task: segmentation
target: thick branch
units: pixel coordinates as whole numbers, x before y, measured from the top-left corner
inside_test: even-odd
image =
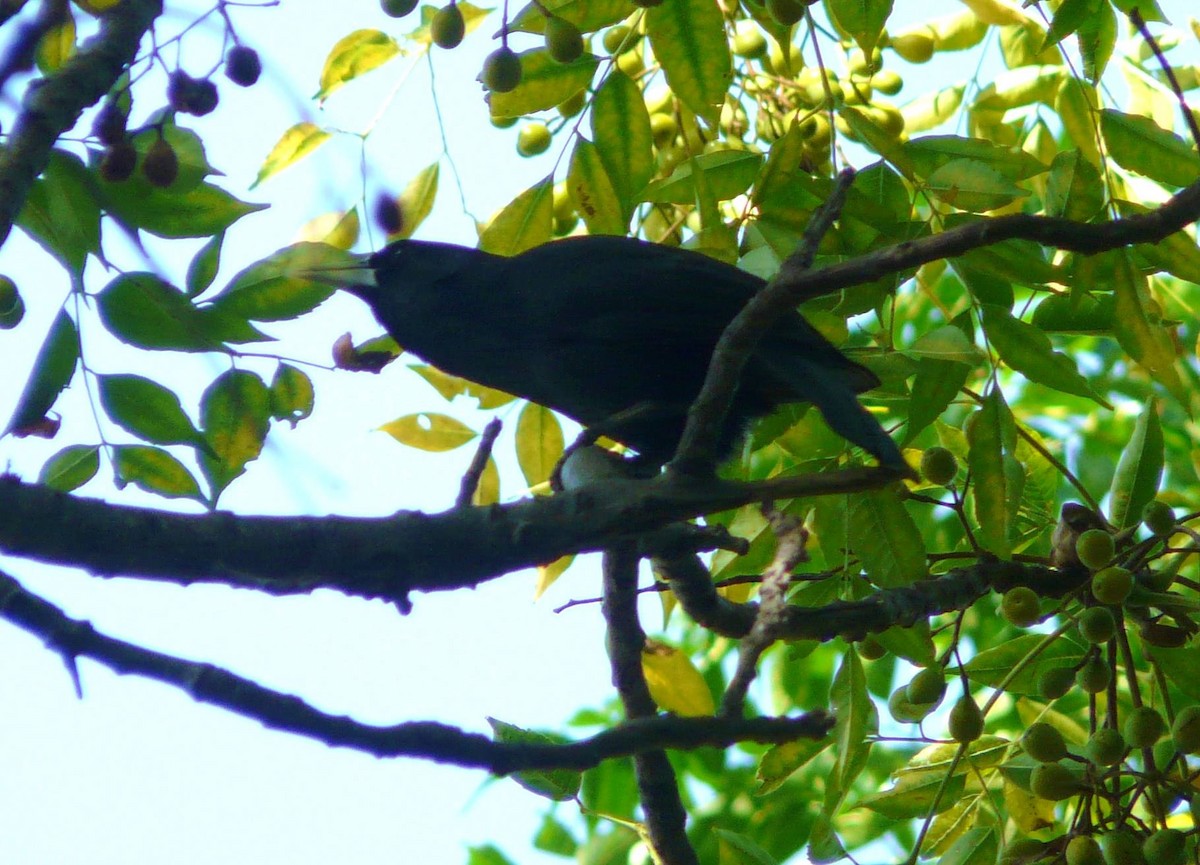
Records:
[[[78,657],[89,658],[121,674],[133,674],[160,681],[189,693],[194,699],[258,721],[266,727],[308,737],[329,745],[351,748],[380,757],[411,757],[482,769],[501,775],[523,770],[571,769],[580,771],[595,767],[604,760],[668,748],[727,747],[743,740],[771,744],[826,736],[833,720],[821,711],[794,718],[735,719],[654,717],[631,722],[578,742],[565,744],[503,743],[436,722],[414,722],[378,727],[321,712],[295,696],[273,691],[221,668],[160,653],[98,633],[88,622],[68,618],[59,608],[25,590],[17,581],[0,571],[0,617],[41,638],[72,665]]]
[[[100,100],[134,59],[140,42],[162,10],[162,0],[124,0],[102,16],[100,32],[86,43],[57,71],[29,88],[5,148],[0,151],[0,245],[6,239],[34,181],[46,167],[50,152],[56,141],[76,124],[84,109]]]
[[[99,575],[129,575],[181,584],[216,582],[282,595],[331,588],[356,596],[404,601],[410,591],[443,591],[473,586],[509,572],[554,560],[566,554],[599,551],[618,539],[636,537],[671,523],[765,499],[816,495],[875,488],[895,476],[883,470],[858,469],[748,484],[663,475],[650,481],[615,481],[561,495],[481,508],[459,508],[434,515],[405,511],[388,518],[358,519],[339,517],[241,517],[226,513],[187,515],[118,505],[74,497],[9,478],[0,478],[0,551],[51,563],[80,567]]]

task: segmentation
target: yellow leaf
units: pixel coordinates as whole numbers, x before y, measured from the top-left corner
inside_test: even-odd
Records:
[[[568,555],[548,564],[538,566],[538,579],[535,591],[535,600],[539,599],[544,593],[565,571],[574,561],[574,555]]]
[[[715,704],[710,689],[687,655],[672,647],[649,639],[642,653],[642,668],[651,695],[660,708],[687,717],[711,715],[715,712]]]
[[[528,403],[522,410],[518,418],[516,434],[516,449],[518,462],[529,486],[534,487],[546,481],[564,450],[564,438],[559,421],[552,411],[534,403]]]
[[[332,136],[330,133],[309,122],[302,122],[296,124],[287,130],[273,148],[264,161],[255,180],[251,185],[252,189],[264,181],[308,155]]]
[[[416,448],[433,452],[448,451],[459,447],[475,438],[476,433],[460,421],[447,415],[423,412],[404,416],[380,426],[379,429],[387,433],[401,443]]]

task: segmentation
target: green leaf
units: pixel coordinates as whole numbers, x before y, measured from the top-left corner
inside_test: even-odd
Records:
[[[203,495],[197,482],[185,466],[171,454],[159,448],[141,445],[123,445],[112,447],[117,486],[121,488],[130,483],[145,491],[168,498],[187,498],[203,502]]]
[[[828,4],[827,9],[839,29],[851,35],[865,55],[870,57],[878,41],[885,24],[892,11],[893,0],[845,0]]]
[[[254,188],[269,178],[302,159],[310,154],[331,137],[330,133],[310,122],[305,121],[296,124],[286,130],[267,156],[250,188]]]
[[[437,194],[440,169],[439,163],[434,162],[416,175],[408,184],[399,198],[400,212],[402,217],[400,230],[389,236],[389,239],[399,239],[410,238],[431,211]]]
[[[50,154],[42,175],[32,184],[16,223],[48,252],[62,263],[77,279],[81,278],[87,255],[100,251],[100,209],[89,171],[77,156],[54,148]]]
[[[1019,666],[1019,671],[1006,687],[1010,694],[1036,696],[1038,679],[1046,670],[1073,666],[1082,659],[1083,649],[1076,643],[1065,637],[1054,640],[1034,657],[1032,661],[1028,660],[1029,654],[1045,640],[1045,636],[1040,634],[1027,634],[1002,642],[995,646],[983,650],[962,667],[971,681],[991,687],[998,687]]]
[[[191,261],[186,275],[186,292],[189,297],[195,297],[207,289],[215,278],[219,265],[219,259],[225,234],[219,233],[204,245]]]
[[[983,548],[1002,559],[1008,559],[1011,553],[1008,537],[1008,494],[1006,477],[1003,466],[1004,441],[1010,437],[1005,427],[1012,429],[1013,420],[998,388],[992,387],[968,432],[968,464],[972,477],[971,493],[975,508],[975,517],[978,527],[977,538]]]
[[[249,266],[237,274],[207,308],[222,315],[258,321],[272,321],[293,319],[310,311],[327,299],[335,289],[330,285],[315,281],[311,276],[336,268],[365,268],[361,256],[354,256],[323,243],[301,242],[284,248]]]
[[[512,256],[549,241],[552,236],[553,206],[553,176],[551,175],[523,192],[507,205],[494,217],[480,236],[479,249],[499,255]]]
[[[271,415],[274,419],[288,421],[294,429],[299,421],[310,416],[314,407],[315,395],[311,380],[306,374],[289,364],[281,363],[277,368],[270,387],[270,399]]]
[[[758,844],[749,836],[723,829],[717,828],[715,833],[719,841],[720,861],[723,865],[779,865],[779,860],[773,856]]]
[[[1101,5],[1102,0],[1064,0],[1054,14],[1042,45],[1042,49],[1055,45],[1079,29],[1082,24],[1090,17],[1097,14],[1097,6]]]
[[[1113,270],[1113,281],[1115,297],[1115,332],[1119,343],[1131,357],[1141,365],[1184,406],[1190,405],[1189,391],[1184,386],[1175,365],[1175,351],[1170,335],[1161,324],[1150,324],[1142,298],[1146,295],[1145,277],[1137,271],[1127,250],[1115,252],[1115,266]]]
[[[1086,291],[1073,291],[1069,294],[1053,295],[1042,300],[1035,309],[1032,320],[1034,326],[1045,332],[1080,333],[1091,334],[1112,333],[1114,326],[1115,299],[1112,294],[1093,295]]]
[[[959,394],[971,371],[971,367],[964,363],[932,357],[924,357],[919,361],[910,396],[908,423],[904,442],[911,442],[920,432],[933,423]]]
[[[922,818],[931,813],[941,813],[953,806],[965,787],[966,776],[957,773],[947,784],[943,769],[916,772],[906,772],[898,777],[892,787],[884,791],[868,795],[859,801],[860,805],[878,813],[890,820],[905,820]],[[930,812],[936,801],[938,808]]]
[[[1194,182],[1200,174],[1200,159],[1192,145],[1177,135],[1159,126],[1151,119],[1110,109],[1100,111],[1100,129],[1110,154],[1121,167],[1171,186],[1185,187]]]
[[[160,137],[167,142],[175,153],[178,169],[175,179],[162,192],[178,195],[194,189],[209,175],[217,173],[209,163],[201,138],[192,130],[180,127],[167,119],[160,127],[146,128],[134,135],[131,140],[141,160]],[[151,185],[141,172],[135,172],[134,176],[121,183],[132,184],[141,191],[161,188]]]
[[[63,309],[55,319],[35,360],[31,373],[4,434],[22,435],[24,431],[43,420],[61,392],[72,379],[80,356],[79,335],[75,323]]]
[[[915,174],[919,177],[928,178],[947,163],[962,159],[966,159],[985,164],[1010,181],[1024,180],[1046,171],[1047,167],[1033,156],[1017,148],[1003,146],[984,139],[947,135],[933,135],[914,138],[903,144],[902,150],[912,163]]]
[[[723,150],[698,155],[695,159],[681,162],[669,177],[651,182],[640,194],[639,200],[658,203],[690,204],[694,202],[696,193],[693,171],[695,167],[701,169],[715,199],[719,201],[731,199],[745,192],[757,180],[763,159],[761,155],[747,151]]]
[[[531,770],[515,773],[511,776],[520,785],[530,791],[555,801],[563,801],[574,798],[579,792],[582,780],[580,772],[569,770]],[[495,741],[505,743],[533,745],[562,744],[563,738],[525,729],[490,717],[486,719],[492,728]]]
[[[1156,243],[1145,243],[1136,245],[1134,249],[1152,265],[1188,282],[1200,283],[1200,249],[1192,233],[1188,231],[1179,231]],[[1137,203],[1116,198],[1115,202],[1122,217],[1148,212],[1149,208]]]
[[[545,30],[545,18],[543,9],[562,19],[573,23],[584,33],[592,32],[616,23],[627,17],[630,11],[628,0],[542,0],[537,3],[530,3],[517,14],[510,25],[510,30],[540,34]]]
[[[565,65],[554,60],[544,48],[519,53],[522,71],[520,85],[506,93],[490,92],[487,97],[491,116],[495,118],[517,117],[553,108],[590,85],[599,64],[599,58],[587,53]]]
[[[1057,153],[1052,163],[1046,186],[1045,198],[1046,214],[1084,222],[1088,221],[1099,214],[1105,204],[1104,186],[1098,169],[1076,149]]]
[[[1095,87],[1073,76],[1066,79],[1056,98],[1054,107],[1061,120],[1070,140],[1090,163],[1099,166],[1100,156],[1095,129],[1095,114],[1098,108],[1098,99]]]
[[[1084,21],[1077,31],[1080,50],[1084,63],[1084,76],[1093,83],[1098,82],[1105,70],[1115,47],[1117,35],[1117,20],[1111,6],[1103,1],[1097,3],[1096,13]]]
[[[984,329],[992,346],[1008,366],[1024,375],[1028,379],[1064,392],[1093,399],[1108,408],[1107,402],[1095,392],[1079,372],[1073,360],[1065,354],[1054,350],[1048,337],[1038,327],[1015,318],[1007,309],[982,303],[982,317]]]
[[[969,159],[954,159],[940,166],[926,178],[925,188],[939,199],[954,207],[971,212],[984,212],[1008,205],[1018,198],[1027,197],[1030,193],[1007,180],[1002,173],[984,163]]]
[[[995,830],[991,827],[975,826],[958,838],[939,860],[939,865],[992,865],[996,861],[998,846]]]
[[[756,773],[759,785],[754,792],[758,795],[765,795],[775,791],[795,772],[810,762],[833,743],[829,738],[813,740],[804,739],[773,746],[761,758]]]
[[[152,187],[138,172],[132,177],[120,183],[110,183],[101,179],[97,181],[103,193],[105,208],[115,217],[132,228],[141,229],[160,237],[171,239],[208,237],[222,232],[245,215],[265,209],[267,205],[249,204],[210,184],[204,183],[184,192]]]
[[[379,429],[385,432],[404,445],[431,452],[442,452],[458,448],[474,439],[477,433],[457,419],[440,413],[421,412],[400,417],[383,425]]]
[[[45,464],[40,472],[38,482],[52,489],[62,492],[69,492],[83,486],[95,476],[99,467],[99,445],[74,445],[62,449]]]
[[[1151,398],[1146,404],[1135,425],[1133,434],[1123,450],[1114,475],[1110,491],[1110,521],[1120,529],[1136,526],[1141,520],[1144,507],[1156,497],[1164,468],[1164,441],[1155,399]]]
[[[222,374],[206,390],[201,399],[201,420],[208,448],[200,454],[201,467],[212,488],[212,500],[214,504],[227,486],[244,471],[245,465],[259,455],[269,427],[271,404],[269,391],[260,377],[251,372],[234,369]]]
[[[871,736],[878,731],[878,712],[868,693],[862,663],[856,651],[850,648],[842,656],[841,663],[830,688],[830,707],[835,714],[836,723],[832,733],[836,747],[836,757],[831,785],[834,789],[847,791],[864,768],[872,745]]]
[[[587,227],[589,234],[625,235],[629,220],[623,218],[623,208],[595,145],[579,135],[572,155],[567,181],[567,189],[572,203]]]
[[[547,481],[554,467],[564,450],[564,438],[559,420],[551,410],[534,403],[527,403],[519,414],[516,431],[516,451],[519,465],[529,487],[533,488]]]
[[[909,585],[927,575],[925,546],[921,534],[908,510],[893,490],[887,489],[863,493],[853,497],[848,522],[849,545],[860,557],[865,572],[873,583],[883,588],[892,588]]]
[[[141,348],[192,351],[214,350],[220,346],[220,341],[213,336],[201,313],[182,292],[151,273],[131,273],[118,276],[101,291],[97,298],[101,318],[112,333],[127,343]]]
[[[136,375],[97,375],[100,401],[109,417],[122,428],[134,435],[154,444],[185,444],[202,442],[202,438],[183,410],[178,396],[158,383]]]
[[[710,0],[673,0],[650,7],[646,13],[646,32],[671,89],[688,108],[714,125],[718,122],[721,107],[732,78],[732,64],[721,8]]]
[[[655,172],[652,135],[649,116],[640,88],[626,75],[616,72],[609,76],[594,98],[592,113],[593,139],[602,164],[621,204],[621,221],[626,225],[639,195]]]
[[[920,336],[906,352],[919,358],[927,358],[945,361],[956,361],[963,364],[974,364],[984,359],[986,355],[967,336],[962,329],[954,325],[944,325]]]
[[[356,30],[341,38],[329,52],[320,76],[320,89],[314,97],[321,102],[343,85],[377,68],[403,52],[394,39],[381,31],[373,29]]]

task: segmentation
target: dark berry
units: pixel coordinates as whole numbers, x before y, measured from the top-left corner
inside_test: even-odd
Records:
[[[254,50],[245,46],[237,45],[230,49],[226,56],[225,74],[228,79],[239,86],[248,87],[256,83],[261,74],[262,66],[258,53]]]

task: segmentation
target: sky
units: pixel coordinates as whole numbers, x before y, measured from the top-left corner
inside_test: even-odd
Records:
[[[262,729],[252,721],[195,703],[181,692],[80,662],[85,698],[78,701],[60,659],[23,632],[0,626],[0,862],[104,865],[136,863],[307,863],[464,862],[466,845],[492,843],[526,865],[564,861],[528,849],[546,802],[507,780],[489,782],[482,773],[410,760],[382,761]],[[468,593],[416,597],[413,614],[327,592],[282,600],[213,586],[183,588],[112,579],[0,556],[0,566],[40,594],[113,636],[229,669],[338,713],[376,724],[433,719],[486,732],[485,715],[530,728],[557,729],[579,707],[597,704],[611,696],[597,606],[552,612],[567,600],[597,594],[595,567],[578,565],[536,603],[533,573],[513,574]],[[332,41],[354,28],[377,27],[399,37],[415,24],[383,17],[373,0],[301,1],[273,7],[228,6],[242,42],[261,51],[266,71],[258,86],[242,91],[219,78],[222,104],[210,117],[185,120],[202,135],[223,186],[244,199],[273,205],[237,224],[228,234],[217,283],[292,240],[306,221],[360,201],[364,172],[371,190],[400,191],[409,178],[443,155],[428,66],[422,58],[401,58],[337,93],[320,109],[310,99]],[[472,448],[431,457],[401,447],[375,428],[396,416],[441,407],[440,397],[397,363],[380,376],[316,370],[318,413],[295,430],[274,428],[262,458],[226,492],[221,507],[241,513],[383,515],[402,508],[443,509],[451,504]],[[515,157],[515,131],[490,126],[475,73],[491,45],[491,22],[453,52],[435,51],[433,66],[447,140],[471,213],[483,218],[552,170],[566,140],[532,161]],[[71,286],[41,250],[16,232],[0,251],[0,269],[21,284],[29,314],[17,330],[0,332],[0,418],[11,415],[37,346]],[[303,321],[270,326],[282,355],[328,366],[333,340],[348,330],[358,342],[381,332],[361,303],[339,295]],[[180,390],[193,414],[200,387],[222,368],[212,358],[171,355],[169,364],[84,329],[88,362],[101,372],[152,371]],[[75,385],[63,398],[64,427],[58,441],[0,439],[0,463],[31,481],[46,458],[67,442],[96,440],[86,389]],[[339,135],[307,161],[249,191],[262,159],[285,129],[301,118],[351,131],[373,128],[365,146],[354,134]],[[475,231],[444,160],[438,205],[418,236],[472,244]],[[148,262],[116,242],[118,264],[180,278],[198,244],[150,242]],[[208,71],[220,53],[209,27],[188,37],[178,59],[193,75]],[[97,481],[81,493],[156,508],[164,501]],[[519,474],[508,461],[501,466],[508,500],[522,494]],[[452,412],[479,430],[486,416],[459,401]],[[175,30],[193,6],[172,3],[166,31]],[[93,261],[88,287],[101,287],[107,277]],[[939,0],[916,11],[960,9],[952,0]],[[643,610],[648,630],[658,629],[657,608]],[[13,109],[10,93],[0,110],[6,129]],[[172,45],[162,52],[169,65],[178,58]],[[920,92],[915,81],[900,100]],[[497,453],[512,451],[503,437]]]

